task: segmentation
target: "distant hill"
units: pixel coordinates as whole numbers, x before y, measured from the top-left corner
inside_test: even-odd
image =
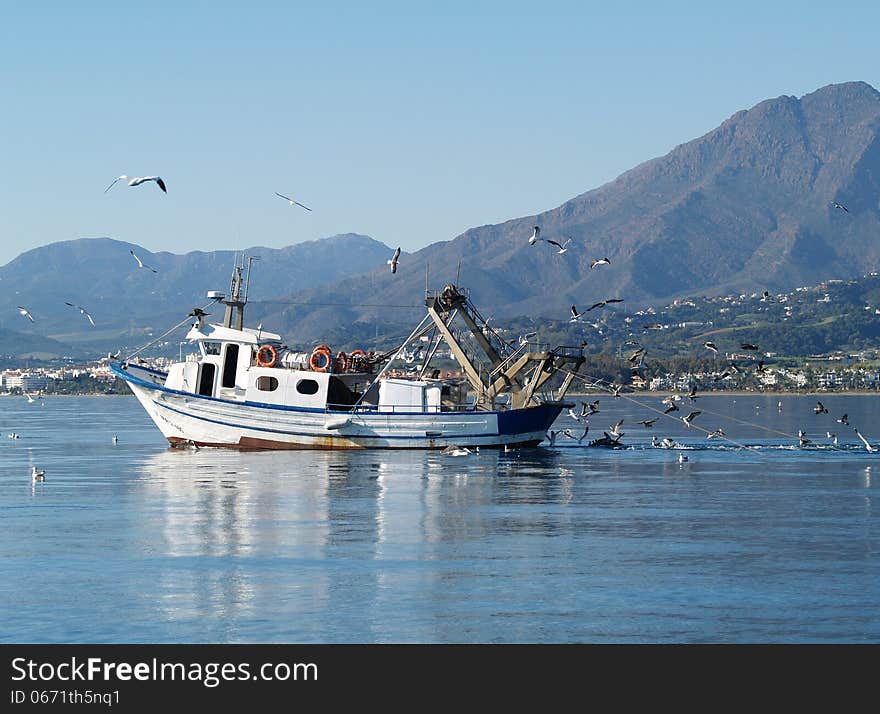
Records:
[[[375,310],[357,306],[362,303],[397,304],[419,302],[428,268],[435,288],[455,278],[460,263],[462,280],[486,314],[564,316],[571,304],[586,305],[608,297],[624,297],[628,308],[698,292],[708,294],[769,289],[777,292],[834,278],[847,278],[880,266],[880,94],[867,83],[853,82],[828,86],[801,98],[782,96],[738,112],[713,131],[629,171],[613,181],[541,214],[471,229],[451,241],[433,244],[403,259],[395,277],[383,270],[372,276],[350,278],[333,287],[335,302],[352,302],[352,310],[302,310],[286,327],[303,329],[306,334],[335,314],[344,320],[368,320]],[[534,225],[541,226],[541,237],[573,241],[563,256],[547,243],[527,244]],[[321,292],[307,291],[297,296],[301,302],[320,302]],[[591,259],[608,256],[612,264],[590,270]],[[846,206],[848,213],[831,205],[832,199]]]
[[[100,353],[120,348],[120,341],[132,345],[145,342],[149,332],[157,335],[181,319],[191,307],[206,304],[205,294],[208,289],[228,291],[235,255],[234,251],[192,252],[180,255],[165,252],[152,253],[140,246],[108,238],[93,238],[58,242],[26,252],[0,269],[0,327],[27,335],[32,339],[52,338],[87,351]],[[346,234],[278,249],[259,247],[245,249],[244,253],[261,257],[254,265],[254,279],[249,286],[251,299],[264,299],[322,285],[384,264],[392,252],[389,247],[364,235]],[[65,305],[67,301],[85,307],[97,322],[94,329],[78,311]],[[16,305],[26,305],[37,321],[32,324],[19,315]],[[131,254],[132,250],[157,273],[139,268]],[[46,344],[46,351],[54,352],[59,346]]]

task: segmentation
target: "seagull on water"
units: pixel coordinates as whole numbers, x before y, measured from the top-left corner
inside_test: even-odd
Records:
[[[832,206],[845,212],[849,212],[847,208],[843,205],[837,202],[832,200],[831,203]]]
[[[158,271],[150,266],[144,264],[142,260],[137,256],[133,250],[130,250],[130,253],[137,263],[139,268],[147,269],[156,274]]]
[[[596,308],[603,307],[608,304],[615,303],[619,303],[624,301],[623,299],[615,298],[608,298],[600,301],[594,304],[584,312],[588,312]]]
[[[290,206],[296,205],[300,206],[306,210],[311,211],[312,209],[297,201],[287,196],[281,194],[275,191],[275,195],[280,197],[288,201]]]
[[[397,267],[401,251],[401,247],[397,247],[391,259],[387,261],[387,264],[391,266],[391,273],[395,274],[397,270]]]
[[[535,243],[544,239],[538,237],[541,229],[537,226],[533,226],[533,233],[528,240],[529,245],[534,245]]]
[[[93,327],[95,327],[95,323],[92,317],[83,307],[73,304],[69,302],[65,302],[66,305],[74,307],[79,310],[84,317],[86,317]]]
[[[127,180],[129,188],[140,185],[148,181],[154,181],[164,193],[168,193],[164,182],[162,178],[158,176],[134,177],[130,177],[126,175],[121,175],[114,180],[107,188],[104,193],[108,192],[119,180]]]
[[[452,456],[465,456],[471,454],[471,450],[466,447],[464,447],[453,445],[449,445],[443,449],[441,453],[445,455]]]
[[[34,318],[28,310],[28,309],[22,306],[16,306],[21,315],[26,318],[31,322],[35,322]]]
[[[549,243],[558,247],[559,250],[556,252],[559,254],[563,254],[567,252],[567,246],[572,240],[570,237],[565,240],[565,242],[561,244],[556,241],[549,239],[545,241]]]
[[[26,397],[28,401],[28,403],[35,403],[36,401],[29,393],[25,391],[24,394]]]
[[[38,470],[36,466],[32,466],[32,482],[41,482],[45,480],[45,470]]]

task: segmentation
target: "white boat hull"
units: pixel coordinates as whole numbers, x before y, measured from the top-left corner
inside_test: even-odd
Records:
[[[523,409],[502,411],[380,412],[373,410],[346,411],[298,408],[213,398],[167,389],[161,383],[161,374],[128,364],[124,369],[114,365],[113,371],[126,382],[166,439],[173,445],[217,446],[245,449],[441,449],[452,444],[470,447],[501,447],[507,445],[538,445],[564,406],[563,402],[551,402]]]

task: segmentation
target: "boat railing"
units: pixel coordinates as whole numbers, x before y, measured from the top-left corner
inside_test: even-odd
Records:
[[[398,413],[419,414],[433,414],[455,412],[473,412],[477,410],[474,404],[466,404],[452,405],[444,404],[440,406],[432,405],[422,408],[412,405],[379,405],[362,403],[356,406],[337,404],[328,404],[324,411],[328,413],[338,414],[347,412],[352,413],[390,414]]]
[[[583,355],[583,347],[564,346],[551,347],[550,343],[526,341],[521,343],[490,371],[490,377],[494,379],[499,374],[507,370],[510,365],[527,353],[551,353],[555,356],[560,357],[572,357],[577,358]]]

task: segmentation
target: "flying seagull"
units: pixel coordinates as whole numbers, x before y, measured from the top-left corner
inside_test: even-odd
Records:
[[[696,410],[691,412],[686,416],[681,418],[686,427],[689,427],[692,420],[701,414],[701,410]]]
[[[857,428],[853,430],[859,438],[864,444],[868,452],[871,453],[876,452],[877,448],[870,445],[868,441],[862,435]]]
[[[528,241],[529,245],[534,245],[538,241],[544,239],[539,238],[540,228],[537,226],[533,226],[533,233]]]
[[[307,210],[311,211],[312,209],[289,197],[281,194],[275,191],[275,195],[280,197],[288,201],[290,206],[297,205]]]
[[[164,182],[161,177],[157,176],[135,177],[130,177],[126,175],[121,175],[114,180],[107,188],[104,193],[108,192],[119,180],[127,180],[130,187],[138,186],[148,181],[155,181],[156,183],[163,192],[168,193]]]
[[[742,350],[753,351],[758,351],[758,347],[752,343],[745,342],[741,343],[741,345]]]
[[[79,310],[84,317],[86,317],[93,327],[95,327],[95,323],[92,317],[83,307],[67,302],[65,302],[66,305],[74,307]]]
[[[698,398],[696,387],[692,387],[688,395],[687,395],[689,400],[693,402],[694,401]]]
[[[656,421],[659,419],[657,418],[654,418],[650,419],[646,419],[639,422],[637,422],[645,426],[645,428],[651,428]]]
[[[618,436],[618,435],[622,436],[619,431],[621,426],[622,426],[625,420],[621,419],[613,427],[609,427],[611,435]]]
[[[130,250],[130,253],[137,263],[139,268],[147,269],[154,273],[158,272],[157,270],[143,263],[143,261],[135,254],[133,250]]]
[[[650,324],[643,325],[643,329],[658,330],[663,329],[663,325],[658,323],[654,323]]]
[[[836,421],[844,425],[849,425],[848,416],[848,414],[844,414],[838,419]]]
[[[705,347],[717,355],[718,349],[714,342],[706,342],[705,341],[704,346]]]
[[[594,304],[585,311],[586,312],[590,311],[596,308],[603,307],[608,304],[613,303],[617,303],[622,302],[625,300],[614,298],[602,300]]]
[[[646,354],[645,348],[640,348],[633,352],[628,358],[628,362],[634,363],[641,360],[643,362],[644,355]]]
[[[567,252],[567,245],[571,242],[572,238],[567,238],[563,244],[561,244],[553,240],[549,239],[545,241],[549,243],[558,247],[558,254],[563,254]]]
[[[563,432],[564,435],[570,438],[575,440],[580,444],[587,435],[589,431],[589,425],[587,425],[580,437],[574,435],[571,429],[565,429]]]
[[[814,413],[818,415],[819,414],[828,413],[828,409],[819,400],[814,408]]]
[[[724,436],[725,432],[720,428],[719,428],[707,434],[707,439],[720,438]]]
[[[580,317],[585,314],[586,311],[578,312],[575,305],[571,305],[571,315],[570,322],[578,322]]]
[[[605,257],[600,259],[592,259],[590,267],[592,269],[597,266],[602,265],[610,265],[611,262],[609,258]]]
[[[843,205],[835,201],[831,201],[831,205],[836,208],[839,209],[843,210],[845,212],[849,212],[847,208]]]
[[[401,247],[397,247],[391,259],[387,261],[387,264],[391,266],[391,273],[394,274],[396,273],[398,263],[401,251]]]
[[[21,306],[16,306],[21,315],[23,316],[33,323],[35,321],[33,317],[29,311],[25,307]]]

